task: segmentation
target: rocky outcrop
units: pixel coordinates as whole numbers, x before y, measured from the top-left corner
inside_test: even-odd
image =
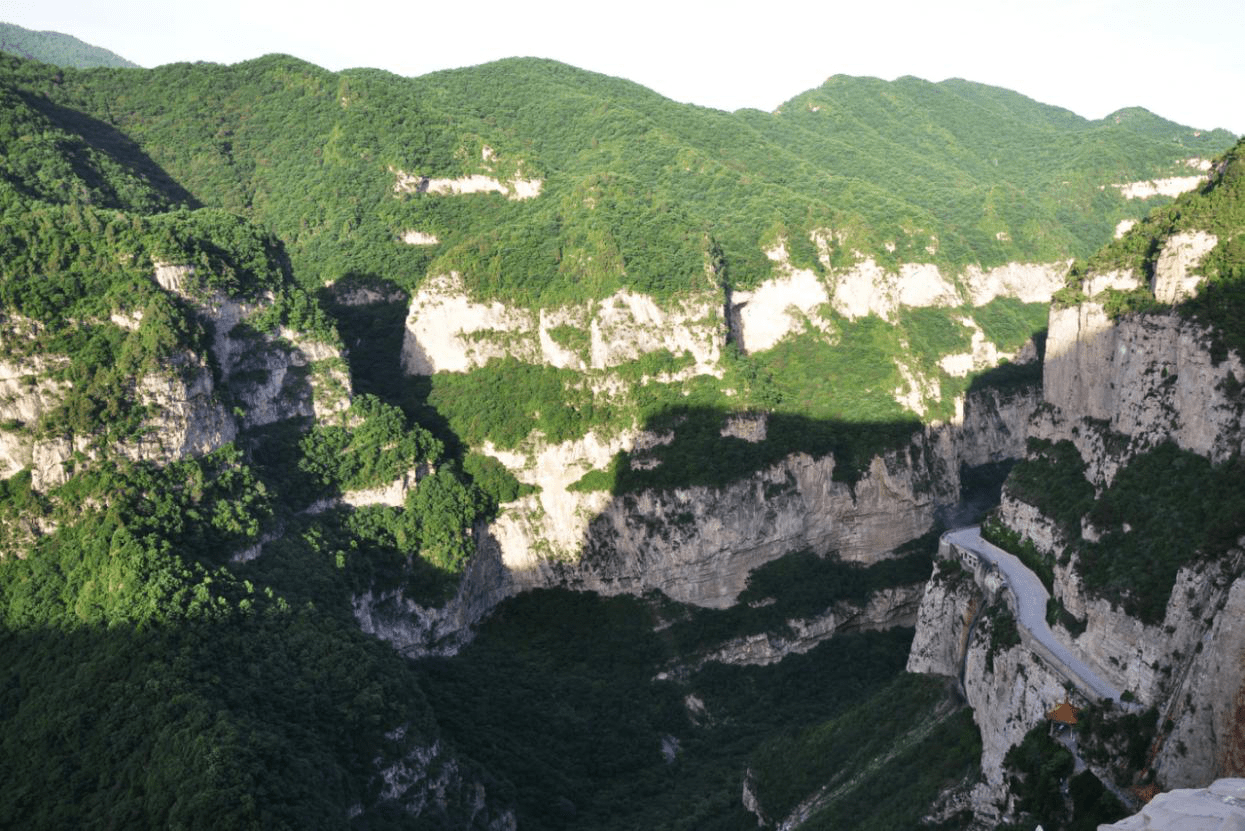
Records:
[[[1035,387],[1024,387],[1006,391],[987,388],[958,401],[956,417],[949,423],[932,428],[929,433],[939,448],[938,453],[957,464],[971,467],[1023,457],[1028,425],[1041,401],[1041,392]]]
[[[990,602],[971,574],[957,559],[940,558],[922,596],[916,630],[907,665],[908,671],[941,675],[958,679],[982,737],[981,782],[947,793],[936,810],[941,818],[966,810],[971,811],[980,827],[996,827],[1008,810],[1008,789],[1003,770],[1003,757],[1033,726],[1045,718],[1046,711],[1064,695],[1064,679],[1023,644],[1000,650],[991,646],[993,627],[1013,624],[996,619],[1003,604],[986,605]]]
[[[1111,824],[1099,826],[1100,831],[1203,831],[1228,831],[1245,827],[1245,779],[1229,779],[1216,780],[1207,787],[1182,789],[1160,794],[1135,815]]]
[[[958,679],[962,670],[972,624],[982,604],[981,592],[968,572],[954,562],[940,559],[936,563],[934,573],[925,585],[918,610],[915,633],[906,668],[910,672],[940,675]]]
[[[512,357],[523,361],[573,369],[608,369],[662,348],[677,356],[686,352],[693,357],[693,373],[717,375],[723,326],[716,297],[707,291],[662,308],[651,297],[623,290],[601,300],[537,311],[509,306],[496,301],[482,302],[470,298],[458,274],[432,277],[413,295],[407,317],[401,365],[408,374],[429,374],[445,371],[460,372],[476,368],[495,358]],[[564,326],[588,335],[580,350],[559,343],[556,333]]]
[[[822,554],[833,551],[845,560],[869,563],[931,528],[937,511],[959,499],[959,467],[1022,454],[1023,426],[1036,403],[1034,394],[989,391],[971,398],[958,422],[933,428],[917,436],[910,447],[875,458],[856,484],[834,480],[835,458],[795,454],[758,473],[721,487],[690,487],[630,494],[590,504],[582,500],[563,507],[564,521],[581,529],[569,546],[550,553],[541,544],[560,537],[551,530],[559,505],[553,498],[559,480],[543,477],[528,479],[542,491],[512,508],[495,526],[505,562],[519,585],[562,585],[608,593],[660,590],[677,600],[710,606],[731,605],[754,568],[788,552],[806,549]],[[522,479],[534,469],[503,457]],[[540,520],[539,524],[522,522],[524,511]],[[555,469],[566,471],[570,464],[560,457]],[[613,456],[607,447],[597,454],[605,460]]]
[[[1065,536],[1054,521],[1047,517],[1036,507],[1015,497],[1005,485],[1003,490],[998,514],[1004,525],[1019,535],[1021,539],[1031,541],[1039,551],[1045,554],[1053,554],[1062,551],[1066,543]]]
[[[504,181],[490,175],[476,174],[454,178],[437,178],[408,173],[391,168],[395,176],[394,193],[426,193],[440,195],[461,195],[483,193],[500,193],[512,200],[522,200],[538,197],[543,187],[543,180],[518,176]]]
[[[1014,297],[1026,303],[1048,302],[1055,291],[1062,287],[1071,264],[1068,260],[1060,263],[1011,263],[988,269],[983,269],[973,265],[967,267],[962,279],[972,305],[977,306],[985,305],[997,297]]]
[[[350,404],[350,380],[340,349],[287,329],[265,335],[250,328],[246,322],[272,302],[270,297],[251,304],[203,287],[192,267],[157,263],[152,277],[160,287],[188,303],[209,327],[212,337],[208,355],[184,351],[165,359],[160,369],[133,380],[133,402],[143,410],[143,421],[137,432],[104,451],[93,436],[38,436],[34,427],[63,397],[68,383],[56,380],[53,374],[67,362],[56,355],[19,358],[0,363],[0,455],[0,477],[30,467],[34,489],[44,491],[66,483],[76,466],[108,452],[130,459],[164,463],[211,452],[234,440],[240,430],[300,416],[325,421],[341,415]],[[141,324],[140,317],[113,314],[112,324],[128,328]]]
[[[391,482],[370,488],[346,491],[341,494],[340,502],[351,507],[360,507],[374,505],[393,507],[403,507],[409,493],[414,490],[419,480],[428,475],[430,469],[425,465],[421,465],[404,473]]]
[[[375,594],[370,592],[354,597],[353,606],[354,616],[361,630],[387,641],[404,654],[413,657],[428,655],[453,655],[470,639],[472,626],[481,620],[500,602],[514,593],[516,589],[511,575],[502,563],[499,548],[485,526],[481,525],[474,529],[477,542],[476,553],[470,560],[453,597],[446,602],[416,602],[398,591]]]
[[[401,363],[408,374],[469,371],[502,356],[569,369],[608,369],[658,350],[693,356],[692,374],[722,375],[720,350],[729,327],[733,341],[747,353],[761,352],[810,327],[832,341],[840,327],[833,312],[852,320],[872,314],[894,323],[901,308],[987,304],[997,297],[1016,297],[1026,302],[1045,302],[1062,285],[1070,263],[1040,264],[1013,263],[986,270],[971,265],[957,282],[930,263],[907,263],[890,272],[867,257],[849,268],[832,268],[823,238],[816,234],[826,274],[792,266],[784,238],[764,252],[773,264],[774,276],[751,288],[727,290],[727,298],[708,278],[701,288],[672,302],[625,290],[603,299],[536,311],[470,296],[459,273],[433,275],[411,296]],[[967,365],[972,369],[995,365],[1004,356],[969,319],[968,324],[977,331]],[[557,330],[566,326],[588,335],[588,343],[572,347],[558,340]],[[961,359],[952,366],[962,376]]]
[[[140,379],[136,390],[138,399],[147,410],[146,427],[138,437],[119,446],[121,454],[133,459],[146,459],[164,463],[187,456],[208,453],[233,440],[238,432],[235,421],[216,395],[210,370],[203,362],[188,355],[180,371],[153,373]]]
[[[913,626],[925,584],[914,584],[883,589],[872,594],[864,604],[841,602],[814,618],[786,620],[787,631],[767,631],[730,640],[688,661],[682,661],[660,674],[658,678],[685,677],[710,662],[734,665],[768,665],[779,661],[789,655],[805,653],[839,633],[882,630],[900,626]]]
[[[1114,184],[1110,186],[1117,189],[1125,199],[1148,199],[1159,195],[1174,197],[1194,189],[1206,181],[1206,176],[1177,176],[1157,179],[1145,180],[1121,184]]]
[[[1237,391],[1245,373],[1240,357],[1232,353],[1218,362],[1212,357],[1208,333],[1175,313],[1127,317],[1111,322],[1100,304],[1092,301],[1071,308],[1051,310],[1043,381],[1045,401],[1057,410],[1034,433],[1044,438],[1071,438],[1094,469],[1107,470],[1091,458],[1096,455],[1073,429],[1087,419],[1103,422],[1111,432],[1129,437],[1136,450],[1170,440],[1182,448],[1219,462],[1245,449],[1245,434],[1241,430],[1241,416],[1245,401]]]
[[[1174,235],[1167,239],[1158,256],[1149,288],[1160,303],[1175,303],[1196,295],[1198,285],[1203,278],[1194,271],[1205,255],[1218,244],[1217,236],[1201,231],[1193,231]]]
[[[856,319],[873,313],[886,320],[894,320],[899,310],[906,307],[952,306],[961,303],[956,287],[931,263],[905,263],[895,272],[887,272],[872,258],[865,258],[850,268],[833,271],[830,281],[833,287],[832,308],[847,319]]]
[[[426,823],[447,827],[479,829],[483,831],[515,831],[518,826],[512,809],[503,809],[491,804],[483,784],[464,771],[455,757],[438,741],[423,743],[407,735],[407,728],[403,727],[386,734],[389,743],[404,748],[399,759],[387,762],[382,758],[374,759],[379,788],[376,801],[381,805],[396,805],[405,813]]]
[[[327,418],[341,413],[349,407],[350,382],[344,359],[336,345],[323,343],[284,327],[275,333],[259,333],[246,323],[273,301],[271,297],[250,303],[204,287],[191,267],[157,263],[154,277],[161,287],[187,301],[210,326],[213,336],[211,350],[220,374],[220,390],[234,397],[239,430],[297,417]]]
[[[145,415],[138,433],[113,446],[112,451],[125,458],[165,463],[185,456],[207,453],[234,439],[237,431],[234,421],[216,397],[211,374],[205,362],[185,352],[161,371],[136,379],[133,396]],[[12,429],[0,429],[0,478],[30,467],[33,487],[42,492],[66,483],[77,465],[98,457],[100,452],[92,436],[42,436],[37,430],[40,419],[58,405],[68,384],[48,377],[61,362],[53,358],[26,361],[16,365],[0,364],[0,395],[4,395],[0,413]]]
[[[1003,758],[1007,750],[1021,741],[1028,730],[1045,719],[1047,712],[1066,695],[1064,680],[1026,648],[1019,646],[990,655],[989,633],[984,626],[975,633],[965,661],[964,684],[965,695],[974,712],[974,718],[981,732],[983,745],[982,770],[987,783],[993,786],[1002,785]]]
[[[59,459],[51,448],[37,446],[32,430],[45,415],[59,404],[68,385],[49,376],[67,362],[57,357],[28,356],[0,360],[0,478],[7,478],[28,467],[37,471],[40,483],[61,475],[59,463],[68,460],[68,454]]]
[[[1112,685],[1130,691],[1143,705],[1162,705],[1171,700],[1188,670],[1187,664],[1206,635],[1211,621],[1226,599],[1226,591],[1240,563],[1235,559],[1210,563],[1201,562],[1179,569],[1162,623],[1147,625],[1116,608],[1108,600],[1087,595],[1076,572],[1076,558],[1074,554],[1065,564],[1056,561],[1055,596],[1072,616],[1084,622],[1085,631],[1075,636],[1065,630],[1062,638],[1087,665]]]
[[[1176,690],[1166,714],[1175,723],[1157,755],[1155,766],[1161,780],[1169,787],[1189,787],[1218,776],[1236,776],[1245,774],[1245,663],[1240,656],[1245,655],[1245,579],[1236,579],[1231,585],[1212,625],[1193,644],[1187,676]],[[1203,614],[1215,612],[1212,607],[1199,609]]]

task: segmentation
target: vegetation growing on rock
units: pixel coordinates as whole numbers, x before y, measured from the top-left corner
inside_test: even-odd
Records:
[[[835,457],[834,478],[856,484],[882,451],[904,448],[930,421],[954,417],[957,398],[973,385],[1033,383],[1033,369],[989,375],[982,340],[1013,354],[1040,328],[1045,307],[1004,295],[975,306],[965,280],[970,267],[1060,261],[1092,251],[1118,219],[1142,212],[1104,184],[1158,174],[1229,142],[1140,114],[1095,123],[977,84],[835,78],[772,113],[720,113],[673,103],[632,84],[529,58],[407,80],[369,69],[332,73],[283,55],[227,66],[176,64],[149,71],[66,69],[0,56],[0,303],[6,406],[37,415],[5,418],[1,432],[14,473],[0,487],[0,775],[0,825],[471,827],[516,814],[523,827],[733,827],[753,822],[738,802],[740,768],[755,765],[766,804],[785,811],[822,777],[865,764],[867,775],[812,819],[825,828],[873,822],[880,782],[910,778],[907,803],[869,827],[910,827],[938,788],[967,776],[977,737],[937,683],[899,676],[911,633],[904,629],[850,635],[769,668],[704,665],[683,683],[654,676],[712,638],[750,636],[917,579],[929,553],[909,550],[867,568],[794,555],[754,574],[746,612],[681,609],[664,633],[655,627],[672,602],[539,591],[508,601],[460,656],[414,663],[357,629],[361,606],[389,603],[410,626],[455,598],[496,513],[537,490],[487,454],[638,429],[672,436],[642,463],[631,449],[580,479],[580,491],[626,494],[730,482],[799,452]],[[664,308],[689,295],[708,302],[723,357],[706,373],[690,353],[661,347],[599,370],[565,370],[505,355],[467,372],[408,378],[401,368],[408,300],[432,278],[453,273],[474,301],[502,302],[531,314],[639,291]],[[945,305],[857,315],[821,308],[768,348],[747,353],[729,338],[730,299],[798,268],[826,281],[870,260],[893,275],[904,264],[935,264],[953,285]],[[858,715],[873,707],[892,714],[882,740],[927,715],[936,727],[889,756],[855,744]],[[845,741],[856,755],[828,758],[784,793],[784,762]],[[195,441],[162,454],[147,447],[173,428],[159,406],[177,404]],[[581,360],[595,347],[591,329],[561,323],[548,336]],[[742,412],[764,427],[746,438],[724,429]],[[180,384],[160,403],[142,385],[151,377]],[[1231,277],[1233,249],[1211,263]]]

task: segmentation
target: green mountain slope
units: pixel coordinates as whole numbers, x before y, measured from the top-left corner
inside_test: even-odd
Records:
[[[271,56],[230,67],[173,65],[135,77],[117,73],[74,74],[55,84],[46,70],[9,63],[10,84],[106,122],[130,137],[199,201],[247,213],[286,239],[298,275],[309,284],[361,269],[406,282],[426,268],[459,270],[480,294],[543,304],[568,297],[605,296],[619,283],[663,295],[699,283],[706,235],[718,240],[739,287],[753,285],[772,269],[760,250],[780,233],[790,238],[795,264],[821,268],[807,235],[823,227],[847,232],[831,257],[842,262],[855,249],[886,263],[931,261],[950,268],[1086,256],[1105,240],[1118,219],[1144,211],[1102,185],[1172,174],[1183,158],[1222,151],[1232,138],[1221,131],[1161,138],[1111,121],[1092,123],[1022,98],[964,82],[883,81],[838,77],[784,105],[775,116],[747,110],[731,114],[670,102],[637,85],[537,59],[515,59],[407,80],[369,69],[331,73],[289,58]],[[543,180],[542,198],[515,203],[496,198],[442,201],[421,193],[394,198],[395,170],[431,177],[486,173],[504,178],[518,174]],[[442,244],[431,254],[390,244],[410,226],[436,233]],[[599,221],[582,206],[588,197],[609,207]],[[563,264],[570,251],[582,252],[578,274]],[[633,236],[664,243],[636,248]],[[492,164],[481,158],[485,145],[495,153]]]
[[[519,59],[408,80],[370,69],[330,73],[288,56],[271,56],[230,67],[180,64],[149,71],[61,69],[14,57],[0,57],[0,330],[7,479],[0,481],[0,760],[0,826],[504,828],[513,809],[523,827],[754,827],[739,801],[740,770],[754,762],[767,787],[782,776],[786,746],[816,756],[819,741],[851,736],[852,708],[907,702],[906,718],[939,717],[939,762],[912,784],[913,805],[966,774],[977,742],[939,686],[900,678],[911,632],[859,633],[772,667],[702,667],[680,682],[653,679],[725,639],[793,628],[789,621],[928,574],[929,539],[879,569],[794,554],[756,571],[739,607],[708,611],[667,601],[540,592],[511,600],[459,658],[413,663],[358,628],[365,601],[422,621],[452,596],[498,506],[532,491],[480,446],[518,447],[536,428],[553,441],[597,429],[670,428],[659,468],[631,467],[626,450],[580,485],[620,493],[729,481],[799,450],[840,458],[834,475],[848,480],[923,424],[895,400],[899,356],[938,380],[944,409],[976,379],[939,371],[938,358],[972,346],[974,324],[997,345],[1016,351],[1040,324],[1045,308],[1004,297],[980,307],[903,308],[892,319],[831,315],[832,335],[810,328],[752,356],[724,347],[720,373],[687,374],[692,357],[657,348],[597,374],[506,357],[469,371],[408,378],[398,364],[409,298],[428,278],[455,271],[471,293],[522,309],[596,300],[628,287],[668,303],[756,287],[778,269],[764,249],[786,239],[793,263],[821,275],[866,254],[887,265],[927,261],[948,268],[1073,257],[1140,210],[1107,185],[1182,170],[1182,160],[1227,144],[1223,134],[1161,139],[1156,129],[1090,122],[976,85],[836,79],[773,114],[720,112],[672,103],[639,86],[547,61]],[[855,813],[927,744],[895,720],[886,729],[912,745],[894,758],[870,746],[827,765],[826,776],[863,769],[827,811]],[[721,433],[728,413],[770,411],[769,438],[754,445]],[[477,176],[502,190],[444,197],[429,182]],[[398,499],[344,500],[398,481],[413,483]],[[569,351],[586,348],[591,336],[569,323],[560,331]],[[823,260],[812,234],[839,230]],[[408,230],[437,236],[435,245],[402,243]],[[381,297],[369,306],[345,302],[354,289]],[[902,828],[920,814],[904,808],[890,822]],[[804,793],[775,795],[783,811]]]
[[[70,35],[52,31],[35,31],[7,23],[0,23],[0,51],[58,66],[79,68],[106,67],[138,68],[138,65],[106,49],[86,43]]]

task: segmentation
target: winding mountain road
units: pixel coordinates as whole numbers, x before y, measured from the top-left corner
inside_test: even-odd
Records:
[[[949,542],[974,553],[981,558],[996,565],[1016,600],[1017,624],[1051,655],[1062,667],[1057,667],[1083,690],[1090,690],[1100,698],[1107,698],[1119,704],[1121,693],[1095,673],[1056,638],[1046,621],[1046,610],[1049,594],[1039,578],[1014,555],[983,539],[978,525],[947,532],[942,537]]]

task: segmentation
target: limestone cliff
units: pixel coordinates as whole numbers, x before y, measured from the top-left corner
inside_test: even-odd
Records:
[[[355,611],[360,624],[412,653],[453,651],[470,634],[465,630],[508,595],[530,588],[560,586],[609,594],[661,591],[673,599],[709,607],[724,607],[733,604],[754,569],[790,552],[806,549],[865,564],[877,561],[934,526],[938,512],[960,498],[960,466],[1021,455],[1024,425],[1037,402],[1033,392],[1005,393],[991,390],[970,397],[958,422],[936,426],[916,435],[907,447],[877,456],[855,484],[834,480],[835,458],[794,454],[769,467],[720,487],[702,486],[643,491],[616,496],[603,492],[580,493],[566,488],[581,475],[584,453],[603,464],[617,447],[590,437],[560,446],[537,446],[530,455],[497,454],[523,480],[540,486],[540,491],[509,505],[488,529],[477,529],[478,551],[454,599],[439,609],[425,608],[398,595],[358,598]],[[635,436],[631,441],[654,441],[654,437]]]
[[[1032,423],[1031,434],[1044,439],[1072,441],[1086,465],[1086,477],[1100,492],[1136,454],[1168,441],[1219,464],[1240,453],[1245,444],[1241,428],[1242,404],[1234,383],[1245,376],[1240,356],[1234,352],[1214,354],[1212,334],[1175,311],[1110,319],[1097,295],[1119,285],[1120,276],[1088,274],[1082,286],[1090,297],[1076,306],[1051,311],[1044,379],[1044,404]],[[1237,705],[1245,686],[1240,666],[1241,638],[1237,622],[1243,560],[1240,550],[1231,550],[1214,561],[1190,563],[1179,570],[1161,622],[1147,625],[1105,599],[1087,593],[1079,576],[1074,543],[1034,506],[1005,497],[1000,515],[1004,523],[1055,557],[1055,596],[1085,631],[1064,638],[1092,668],[1112,683],[1133,693],[1141,703],[1158,707],[1164,722],[1175,726],[1154,746],[1152,762],[1161,784],[1174,788],[1205,783],[1214,777],[1245,771],[1238,735],[1245,721]],[[1196,292],[1201,278],[1194,272],[1200,259],[1215,246],[1214,235],[1185,231],[1162,242],[1150,286],[1157,297],[1175,301]],[[1083,520],[1078,537],[1096,541],[1099,531]]]
[[[701,654],[682,659],[662,673],[659,678],[684,677],[707,663],[720,663],[734,665],[768,665],[781,660],[788,655],[805,653],[824,641],[842,633],[882,630],[898,626],[911,626],[915,624],[924,586],[920,583],[883,589],[873,593],[864,604],[839,602],[817,617],[786,620],[787,632],[768,631],[729,640]]]
[[[1212,356],[1209,333],[1176,313],[1129,316],[1112,322],[1099,302],[1091,300],[1075,306],[1051,311],[1043,378],[1044,400],[1051,406],[1045,418],[1035,425],[1034,434],[1046,438],[1068,438],[1076,444],[1092,470],[1096,485],[1109,483],[1119,465],[1131,455],[1093,446],[1096,437],[1077,427],[1087,420],[1105,422],[1111,432],[1129,437],[1132,452],[1167,440],[1218,463],[1245,448],[1245,435],[1241,431],[1241,399],[1229,392],[1233,387],[1228,378],[1245,379],[1241,357],[1232,353],[1221,361]]]
[[[744,587],[749,573],[760,565],[792,551],[808,549],[820,554],[835,550],[845,559],[868,564],[931,528],[938,506],[957,499],[957,482],[949,471],[913,466],[903,453],[877,457],[856,486],[833,480],[834,458],[797,454],[758,474],[719,488],[696,487],[634,493],[610,499],[601,512],[589,522],[579,557],[574,561],[533,556],[534,551],[505,553],[517,580],[530,586],[553,583],[609,594],[659,589],[674,599],[709,606],[729,606]]]
[[[1010,263],[987,271],[972,265],[960,276],[944,275],[931,263],[906,263],[891,272],[867,258],[848,268],[832,268],[821,237],[815,232],[826,273],[822,276],[791,265],[785,239],[764,252],[773,264],[774,276],[751,289],[731,291],[726,298],[707,276],[703,286],[674,300],[662,300],[623,289],[604,299],[536,310],[470,297],[459,273],[433,275],[412,295],[406,323],[401,365],[408,374],[466,371],[503,356],[564,368],[605,370],[659,349],[693,356],[691,373],[720,375],[721,345],[727,330],[746,353],[763,351],[809,326],[831,338],[837,329],[831,310],[850,321],[871,314],[893,323],[904,308],[982,306],[999,297],[1013,297],[1028,303],[1045,302],[1062,283],[1069,263],[1033,264]],[[588,335],[587,343],[573,343],[559,336],[568,326]]]
[[[974,792],[974,804],[986,815],[992,812],[991,803],[1006,810],[1007,792],[1003,761],[1008,750],[1020,742],[1031,728],[1044,720],[1054,701],[1058,702],[1066,694],[1063,678],[1021,644],[992,654],[987,627],[978,627],[969,646],[964,666],[964,691],[982,737],[981,768],[985,784]]]
[[[1006,633],[993,630],[1016,625],[1002,613],[1007,610],[1006,591],[993,600],[955,559],[939,559],[922,596],[915,635],[907,666],[908,671],[948,676],[958,680],[982,737],[981,781],[945,794],[934,812],[936,819],[943,819],[964,810],[971,811],[979,827],[995,827],[1010,811],[1003,759],[1009,749],[1022,740],[1027,731],[1044,718],[1052,703],[1064,695],[1064,680],[1022,643],[1002,648],[995,644],[1006,640]]]
[[[981,592],[967,573],[951,561],[939,560],[930,579],[925,585],[918,611],[915,634],[909,655],[907,671],[941,675],[958,679],[962,670],[970,632],[982,604]]]
[[[69,363],[66,356],[22,354],[20,331],[35,325],[29,321],[7,320],[6,347],[14,356],[0,365],[0,475],[7,476],[30,467],[33,487],[42,492],[66,483],[77,466],[106,452],[133,460],[146,460],[164,464],[180,458],[208,453],[234,440],[240,430],[295,417],[330,418],[349,406],[350,382],[340,349],[284,328],[275,333],[259,333],[246,322],[272,304],[271,297],[252,303],[203,289],[191,267],[157,263],[152,277],[161,288],[189,303],[213,335],[205,355],[183,349],[164,361],[160,368],[133,380],[132,397],[145,416],[138,431],[110,448],[99,447],[91,435],[44,435],[39,428],[40,420],[60,403],[69,384],[57,378],[57,372]],[[108,324],[134,330],[142,321],[115,314]]]
[[[1202,265],[1213,253],[1222,260],[1228,238],[1223,220],[1191,208],[1185,213],[1211,225],[1187,227],[1178,219],[1146,224],[1127,233],[1150,235],[1145,269],[1113,267],[1084,271],[1050,313],[1041,398],[1028,427],[1029,437],[1051,443],[1070,442],[1076,449],[1092,499],[1100,499],[1134,458],[1169,442],[1218,466],[1238,457],[1245,446],[1241,425],[1245,404],[1239,390],[1245,371],[1240,354],[1224,348],[1222,337],[1171,305],[1198,295],[1208,278]],[[1052,597],[1063,607],[1053,628],[1059,639],[1104,680],[1157,712],[1158,733],[1144,763],[1163,787],[1188,787],[1245,771],[1243,637],[1239,623],[1245,592],[1243,539],[1227,550],[1192,557],[1179,568],[1160,620],[1137,618],[1116,602],[1087,590],[1082,574],[1082,546],[1107,538],[1086,516],[1071,524],[1058,500],[1066,494],[1031,493],[1007,485],[997,516],[1003,524],[1047,559],[1053,571]],[[1062,684],[1021,646],[992,656],[992,668],[985,668],[979,631],[963,649],[965,624],[981,597],[969,588],[951,586],[936,574],[926,590],[909,665],[912,670],[948,674],[956,659],[963,659],[964,688],[983,736],[982,774],[998,805],[1006,794],[999,765],[1004,754],[1062,693]],[[1121,297],[1142,297],[1145,313],[1120,314]],[[1033,503],[1046,501],[1062,515],[1060,522]],[[1119,244],[1126,250],[1139,250],[1135,239],[1129,235]],[[974,801],[979,819],[988,805]],[[1134,533],[1126,523],[1112,533]]]
[[[1155,766],[1160,779],[1167,787],[1189,787],[1204,783],[1217,776],[1245,772],[1245,665],[1240,658],[1245,652],[1245,582],[1238,578],[1232,583],[1212,624],[1195,643],[1190,653],[1191,663],[1184,668],[1187,674],[1167,710],[1175,724],[1158,751]]]

